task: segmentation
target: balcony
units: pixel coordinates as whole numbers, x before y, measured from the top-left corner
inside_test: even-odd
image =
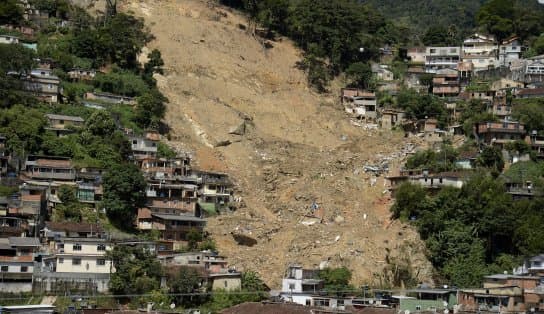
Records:
[[[35,179],[50,180],[48,179],[55,180],[75,180],[75,172],[71,171],[63,171],[48,170],[44,171],[28,171],[27,174],[30,177]]]

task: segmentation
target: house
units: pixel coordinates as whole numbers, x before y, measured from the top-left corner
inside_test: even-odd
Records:
[[[4,293],[8,292],[11,293],[32,292],[32,276],[34,269],[34,254],[38,251],[40,244],[37,238],[13,237],[0,239],[0,279],[2,283],[0,286],[0,292]]]
[[[424,64],[426,60],[426,47],[412,47],[407,49],[407,56],[411,64]]]
[[[377,117],[377,103],[376,94],[372,92],[360,92],[355,96],[349,97],[344,103],[345,111],[353,115],[357,118],[367,121],[375,121]]]
[[[544,158],[544,138],[543,136],[539,136],[537,131],[536,130],[532,130],[530,134],[525,137],[525,142],[529,145],[530,145],[531,149],[536,155],[536,157],[540,159]]]
[[[66,291],[68,289],[71,291],[88,291],[107,292],[111,273],[115,271],[114,266],[111,260],[107,258],[106,252],[112,249],[111,244],[106,239],[93,237],[86,238],[82,237],[57,237],[50,248],[51,255],[42,257],[42,262],[35,272],[33,286],[33,291],[37,293]]]
[[[490,89],[494,91],[504,90],[511,89],[521,89],[525,87],[525,86],[524,82],[509,79],[505,78],[501,78],[491,83]]]
[[[123,104],[134,105],[136,104],[136,100],[132,97],[125,96],[108,93],[102,92],[87,92],[84,96],[85,99],[94,101],[98,101],[106,103],[115,104]]]
[[[467,86],[471,81],[474,71],[474,66],[472,62],[459,62],[457,66],[457,69],[459,74],[459,78],[461,86]]]
[[[479,154],[478,150],[476,149],[472,149],[470,150],[465,150],[460,152],[455,163],[456,168],[468,170],[475,168],[476,160]]]
[[[198,206],[206,213],[211,214],[228,208],[233,198],[233,184],[230,180],[227,174],[223,173],[210,172],[206,171],[195,171],[195,175],[201,179],[198,192],[199,194]]]
[[[55,243],[54,249],[56,260],[55,271],[58,273],[84,273],[109,274],[112,270],[112,261],[106,257],[106,252],[112,249],[111,244],[106,239],[93,237],[60,237]]]
[[[24,78],[23,83],[24,89],[34,95],[38,98],[44,101],[51,103],[57,103],[60,92],[60,79],[49,69],[33,69],[28,77]]]
[[[81,168],[76,171],[76,186],[77,188],[76,195],[79,201],[83,203],[94,204],[102,200],[103,193],[102,180],[103,170],[98,168],[90,168]]]
[[[408,88],[412,88],[420,92],[425,92],[429,88],[423,84],[422,79],[425,75],[428,75],[425,71],[424,67],[412,66],[407,69],[404,79],[404,83]]]
[[[32,179],[50,181],[52,180],[57,181],[74,181],[76,177],[76,172],[73,166],[70,158],[49,156],[34,156],[32,155],[27,157],[25,164],[25,176]]]
[[[407,290],[405,296],[392,296],[392,298],[398,300],[398,311],[401,313],[429,311],[430,312],[441,312],[452,311],[457,304],[457,294],[456,290],[444,289],[431,289],[419,288],[412,290]]]
[[[523,292],[521,288],[516,286],[512,286],[508,287],[485,288],[477,289],[463,289],[459,291],[458,301],[459,303],[459,310],[463,312],[488,312],[503,313],[507,312],[514,313],[518,313],[525,312],[525,305],[523,301]]]
[[[376,77],[378,80],[383,81],[393,81],[394,77],[393,72],[388,69],[387,65],[376,64],[372,64],[372,72]]]
[[[505,90],[500,90],[496,92],[496,93],[492,103],[492,106],[488,107],[488,111],[494,115],[500,118],[500,120],[510,119],[512,112],[512,107],[508,97],[512,97],[508,95],[509,91]]]
[[[205,281],[212,291],[219,290],[233,291],[241,289],[241,273],[236,271],[234,268],[229,268],[227,259],[213,252],[205,251],[200,252],[195,252],[179,253],[157,256],[162,265],[167,266],[185,266],[201,268],[203,271]]]
[[[400,185],[406,182],[419,185],[431,191],[434,190],[438,190],[444,187],[449,187],[462,188],[470,176],[470,172],[444,172],[435,174],[431,174],[426,170],[412,171],[412,174],[402,173],[399,175],[386,177],[389,183],[389,189],[393,194]]]
[[[68,222],[46,222],[44,228],[40,231],[40,235],[42,239],[44,239],[51,249],[54,249],[56,241],[61,238],[92,238],[94,237],[103,238],[106,236],[105,232],[101,226],[97,224],[84,223]]]
[[[461,53],[459,47],[426,47],[425,64],[425,69],[427,73],[436,73],[437,70],[449,68],[454,70],[461,59]]]
[[[45,116],[48,121],[48,126],[44,129],[51,131],[55,133],[57,137],[61,137],[66,135],[75,131],[75,129],[80,128],[84,126],[84,119],[80,117],[76,116],[61,115],[53,114],[46,114]]]
[[[433,84],[432,93],[437,96],[444,97],[454,97],[458,95],[460,91],[459,75],[458,71],[454,69],[449,69],[448,68],[437,70],[433,79]]]
[[[516,98],[522,98],[520,99],[531,98],[543,98],[544,96],[544,88],[533,88],[535,89],[523,88],[525,89],[520,89],[516,90],[514,94]]]
[[[160,143],[160,133],[153,131],[146,131],[143,136],[137,136],[133,135],[128,137],[131,143],[131,149],[133,156],[136,161],[146,158],[155,158],[157,154],[158,146],[159,141]]]
[[[282,289],[279,296],[282,301],[296,303],[302,305],[308,306],[312,305],[313,296],[323,289],[324,285],[324,281],[318,278],[318,270],[309,270],[305,269],[300,265],[292,265],[287,268],[286,274],[282,280]]]
[[[18,44],[19,42],[19,38],[15,36],[5,35],[0,35],[0,44]]]
[[[507,143],[523,139],[526,133],[524,124],[514,121],[504,120],[500,122],[487,122],[477,123],[474,127],[474,133],[478,142],[488,145],[497,145],[501,147]]]
[[[384,109],[381,113],[380,123],[381,123],[381,128],[390,130],[393,129],[398,126],[399,126],[403,124],[406,113],[404,110],[398,109],[390,108],[388,109]]]
[[[498,55],[498,46],[495,37],[491,35],[486,35],[478,33],[475,33],[464,40],[462,46],[463,60],[465,57],[476,56],[491,56],[497,59]],[[478,67],[476,63],[474,67]]]
[[[475,71],[485,70],[499,66],[498,55],[498,45],[494,37],[490,35],[486,35],[475,33],[464,40],[462,47],[462,58],[463,62],[472,62],[474,66]]]
[[[0,217],[0,238],[13,237],[23,237],[28,235],[29,229],[28,223],[25,219],[18,217],[10,217],[5,215]],[[4,202],[1,199],[0,202]]]
[[[527,289],[535,289],[539,285],[541,280],[540,277],[534,276],[524,276],[505,274],[496,274],[494,275],[484,276],[483,285],[485,289],[489,288],[512,287],[518,287],[524,290]]]
[[[70,79],[74,81],[90,81],[94,79],[96,75],[96,70],[77,69],[77,68],[71,70],[67,73]]]
[[[525,71],[526,76],[527,75],[533,75],[540,78],[544,73],[544,55],[539,55],[527,59]]]
[[[499,62],[501,66],[509,66],[513,60],[517,60],[522,58],[523,47],[518,37],[517,36],[513,36],[502,41],[499,50]]]
[[[137,227],[141,230],[158,230],[161,240],[175,242],[184,242],[188,240],[187,235],[188,237],[189,232],[193,230],[202,233],[206,224],[205,220],[191,215],[165,214],[146,212],[145,209],[140,209],[138,215],[139,222]]]

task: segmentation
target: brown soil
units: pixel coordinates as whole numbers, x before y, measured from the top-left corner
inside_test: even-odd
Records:
[[[386,263],[386,255],[408,254],[414,271],[422,281],[430,278],[431,268],[424,255],[424,247],[413,229],[398,222],[389,221],[390,199],[381,176],[372,188],[369,174],[361,170],[364,164],[373,164],[387,156],[393,156],[392,162],[398,162],[403,156],[400,152],[406,143],[401,134],[385,131],[365,130],[352,124],[339,105],[336,89],[332,95],[318,95],[308,89],[304,74],[294,66],[302,55],[289,40],[282,38],[272,43],[273,49],[264,48],[261,41],[242,28],[248,24],[246,18],[233,11],[204,0],[126,1],[123,8],[143,17],[156,38],[147,49],[160,48],[166,64],[165,76],[157,76],[159,87],[170,100],[166,121],[172,128],[170,146],[192,151],[199,168],[228,172],[235,182],[237,194],[241,199],[237,211],[210,219],[207,229],[216,241],[221,252],[240,270],[256,270],[271,287],[278,288],[286,266],[291,263],[300,263],[308,267],[345,265],[353,271],[353,282],[377,285],[384,276],[382,271]],[[324,217],[322,224],[308,217],[313,200],[318,203]],[[236,244],[232,233],[243,234],[258,241],[253,247]],[[233,135],[228,132],[245,122],[246,127],[244,135]],[[228,140],[231,145],[214,147]]]

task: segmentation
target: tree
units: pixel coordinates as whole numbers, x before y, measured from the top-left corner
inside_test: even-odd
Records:
[[[97,110],[92,113],[85,123],[85,130],[91,134],[99,137],[104,138],[108,137],[112,135],[116,129],[116,125],[111,116],[107,111],[103,110]]]
[[[5,0],[0,3],[0,24],[4,25],[7,24],[19,25],[23,20],[23,9],[19,4],[17,0]]]
[[[145,201],[145,194],[146,182],[140,170],[133,163],[122,163],[115,164],[109,168],[103,177],[103,190],[104,188],[103,205],[107,211],[108,217],[119,227],[123,229],[131,229],[136,214],[136,210],[144,205]]]
[[[345,294],[349,290],[354,290],[349,284],[351,277],[351,272],[348,268],[344,267],[338,268],[326,268],[319,271],[319,278],[324,280],[325,288],[329,292],[335,292],[338,296]]]
[[[22,74],[25,73],[29,73],[31,69],[35,63],[34,59],[35,55],[34,51],[23,46],[19,44],[0,44],[0,70],[3,75],[10,71],[14,71]]]
[[[197,229],[191,228],[187,235],[188,248],[191,250],[195,250],[198,246],[198,242],[199,243],[203,240],[203,236],[202,232],[198,231]]]
[[[158,90],[154,90],[149,93],[147,93],[137,99],[137,105],[135,111],[134,119],[137,124],[142,128],[148,128],[152,126],[158,127],[160,121],[164,116],[166,109],[164,102],[168,101]]]
[[[183,294],[192,293],[196,291],[201,287],[202,283],[201,277],[195,268],[186,266],[181,266],[178,271],[168,276],[168,281],[167,283],[169,287],[171,292],[177,294]],[[181,304],[185,306],[189,306],[200,303],[198,297],[193,298],[192,296],[180,296],[175,297],[178,304]]]
[[[145,64],[144,69],[144,73],[151,74],[155,73],[164,74],[162,66],[164,65],[164,62],[162,58],[161,53],[158,49],[153,49],[148,55],[148,57],[149,61]]]
[[[113,250],[107,252],[107,257],[111,259],[116,271],[111,274],[110,289],[114,294],[145,294],[159,289],[161,278],[163,274],[162,268],[158,260],[144,248],[137,246],[133,247],[125,245],[116,245]]]
[[[485,146],[476,161],[477,165],[488,168],[493,169],[496,171],[501,172],[504,167],[504,162],[501,151],[497,148],[493,146]]]
[[[351,64],[346,70],[346,74],[352,81],[355,86],[363,88],[368,88],[370,81],[372,77],[372,71],[370,65],[366,63],[361,62],[357,62]]]
[[[81,214],[79,201],[76,195],[76,192],[74,188],[67,185],[61,185],[58,192],[59,198],[62,203],[54,208],[57,215],[56,215],[58,220],[67,220],[79,222],[81,219]]]
[[[400,185],[395,194],[396,200],[394,204],[391,209],[393,218],[400,218],[406,220],[412,217],[417,217],[417,215],[423,212],[427,208],[428,204],[425,190],[421,186],[415,185],[409,183],[405,183]]]

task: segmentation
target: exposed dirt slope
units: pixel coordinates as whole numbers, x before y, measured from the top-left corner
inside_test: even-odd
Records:
[[[166,120],[172,128],[172,146],[193,151],[199,167],[228,172],[235,181],[242,200],[236,212],[210,219],[208,227],[220,249],[238,268],[258,271],[270,286],[277,289],[288,263],[300,263],[308,267],[328,264],[332,266],[345,265],[354,271],[354,283],[376,283],[391,275],[381,272],[390,260],[386,255],[407,257],[412,263],[414,273],[422,280],[430,278],[430,267],[423,254],[423,247],[414,230],[399,223],[389,221],[389,198],[384,192],[384,179],[379,177],[374,187],[370,187],[370,176],[362,171],[362,166],[398,152],[406,145],[400,134],[377,131],[367,131],[352,125],[334,97],[316,95],[307,88],[304,74],[295,68],[295,64],[300,58],[300,53],[287,38],[273,43],[273,48],[265,49],[258,40],[241,28],[238,24],[247,25],[246,19],[237,13],[204,0],[150,1],[124,2],[124,8],[144,17],[156,39],[148,48],[160,48],[166,64],[166,74],[157,78],[161,89],[170,100]],[[304,216],[311,213],[310,206],[315,199],[324,217],[322,224]],[[257,244],[251,247],[238,245],[231,234],[244,234],[257,240]],[[237,128],[241,135],[228,134]],[[228,141],[231,145],[214,147]]]

